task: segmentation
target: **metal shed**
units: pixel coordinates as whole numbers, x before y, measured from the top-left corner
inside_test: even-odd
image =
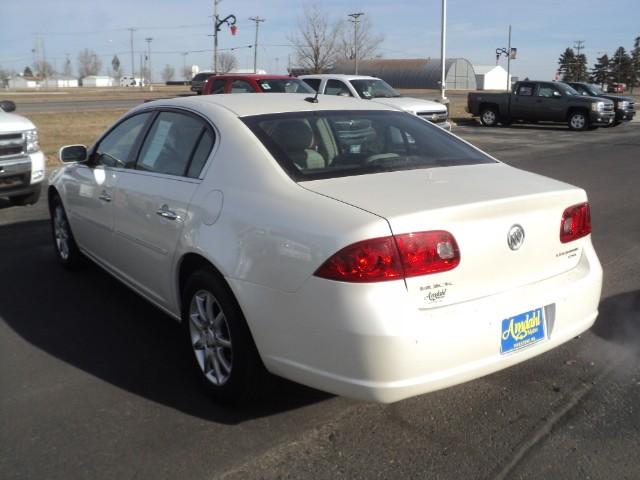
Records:
[[[381,78],[395,88],[432,89],[440,88],[441,67],[439,59],[374,59],[372,60],[362,60],[358,62],[358,74],[373,76]],[[465,89],[476,90],[476,85],[475,73],[472,64],[465,58],[451,58],[445,60],[445,80],[447,89]],[[337,63],[331,73],[346,74],[354,74],[354,61]]]

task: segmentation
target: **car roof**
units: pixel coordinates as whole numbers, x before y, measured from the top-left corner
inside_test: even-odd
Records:
[[[239,73],[237,74],[231,73],[224,74],[212,75],[213,79],[228,78],[243,78],[260,80],[281,79],[293,79],[297,78],[288,75],[266,74],[245,74]]]
[[[271,93],[267,95],[251,93],[240,93],[236,94],[210,95],[197,95],[158,100],[142,104],[146,107],[155,106],[180,107],[203,111],[212,108],[223,108],[240,117],[256,115],[290,112],[336,110],[358,110],[369,111],[373,110],[398,111],[398,109],[367,100],[327,95],[318,96],[317,103],[308,102],[304,98],[313,98],[313,94],[279,93]]]
[[[308,75],[302,75],[298,78],[304,79],[306,78],[331,79],[356,80],[373,79],[377,80],[380,78],[369,76],[358,75],[340,74],[312,74]]]

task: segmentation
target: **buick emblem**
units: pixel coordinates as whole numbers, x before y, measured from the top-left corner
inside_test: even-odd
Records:
[[[515,251],[519,249],[522,245],[524,241],[525,237],[525,233],[523,228],[519,225],[515,223],[509,230],[507,237],[507,242],[510,249]]]

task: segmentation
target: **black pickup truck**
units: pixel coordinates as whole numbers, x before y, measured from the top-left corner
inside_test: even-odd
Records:
[[[614,102],[615,114],[615,125],[619,124],[623,122],[632,120],[635,114],[635,102],[633,98],[618,95],[614,95],[603,92],[598,86],[591,84],[580,82],[565,82],[582,95],[588,96],[605,98]]]
[[[600,98],[584,96],[565,83],[559,82],[531,81],[516,82],[511,93],[497,93],[469,92],[467,102],[467,109],[473,116],[479,116],[483,126],[494,126],[500,123],[507,126],[514,121],[535,122],[541,121],[566,123],[573,130],[582,130],[612,125],[614,121],[614,103],[610,100]]]

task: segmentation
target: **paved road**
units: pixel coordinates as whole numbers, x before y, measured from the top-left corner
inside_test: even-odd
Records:
[[[282,381],[264,405],[235,410],[218,407],[201,394],[189,375],[185,375],[185,362],[174,343],[179,331],[172,321],[95,267],[74,275],[59,270],[53,258],[44,203],[28,208],[0,207],[0,478],[72,478],[307,479],[439,478],[472,479],[497,478],[532,479],[638,478],[640,437],[640,360],[640,197],[636,184],[640,174],[640,125],[576,134],[557,127],[520,127],[505,129],[461,127],[456,131],[512,165],[586,187],[592,204],[595,244],[604,267],[605,281],[600,316],[592,331],[558,349],[506,371],[459,386],[386,406],[354,402]]]

